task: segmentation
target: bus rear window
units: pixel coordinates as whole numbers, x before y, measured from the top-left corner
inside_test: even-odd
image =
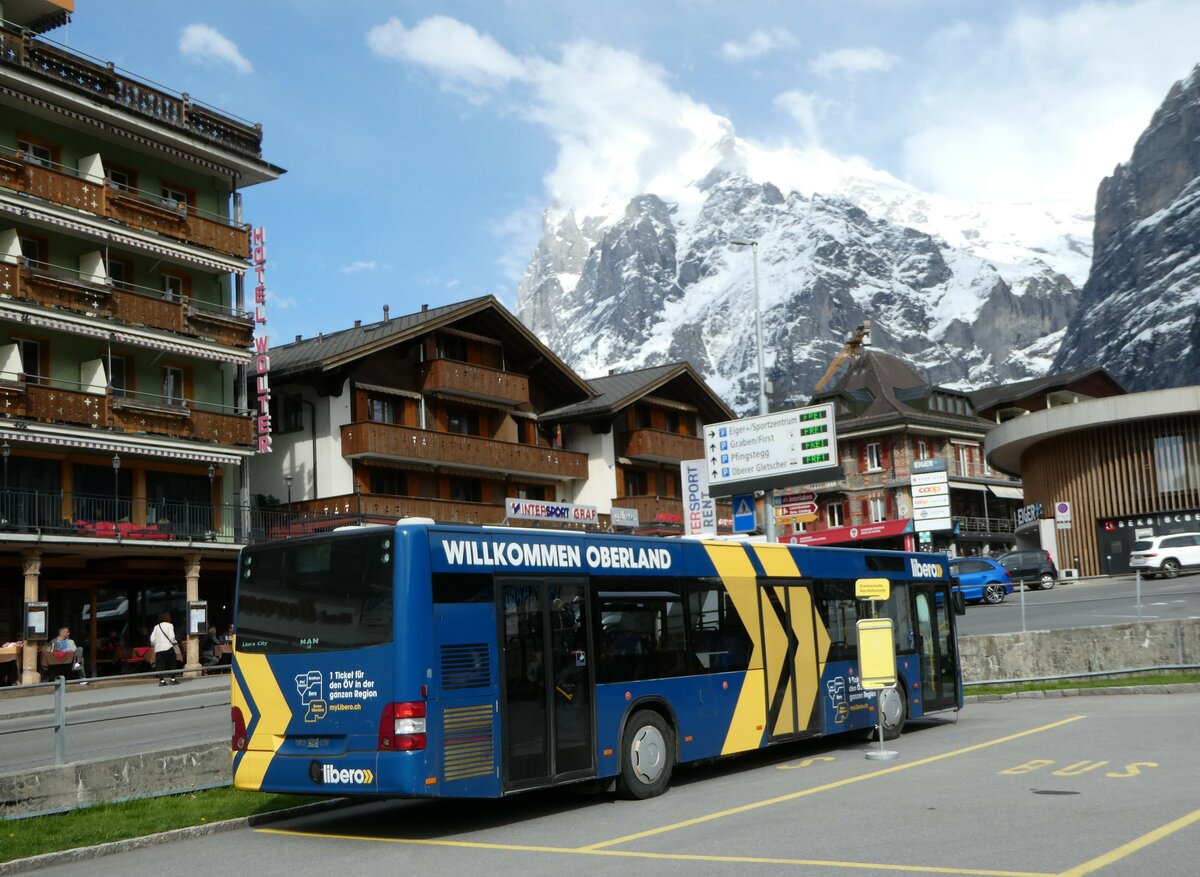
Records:
[[[390,532],[280,542],[244,549],[240,559],[237,605],[237,647],[240,652],[274,654],[341,650],[388,643],[393,639],[393,561],[394,533]]]

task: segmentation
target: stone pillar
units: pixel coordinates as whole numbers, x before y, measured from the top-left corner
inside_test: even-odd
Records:
[[[22,551],[21,558],[24,580],[24,601],[29,602],[39,601],[39,584],[41,568],[41,551],[37,549]],[[26,685],[35,684],[40,681],[40,672],[38,666],[38,654],[40,643],[25,641],[22,652],[21,683]],[[23,628],[25,622],[22,617],[21,623]],[[22,630],[22,636],[26,631]]]
[[[201,554],[194,552],[190,552],[183,555],[187,602],[199,600],[198,592],[201,558]],[[199,653],[199,638],[189,636],[186,640],[185,663],[185,671],[196,671],[200,670]],[[185,636],[187,632],[189,619],[185,616],[182,626],[177,629],[177,636]]]

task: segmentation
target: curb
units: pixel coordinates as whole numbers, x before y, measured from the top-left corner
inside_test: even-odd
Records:
[[[981,703],[1028,699],[1047,699],[1069,697],[1098,696],[1127,696],[1157,694],[1175,694],[1200,693],[1200,683],[1176,683],[1156,686],[1117,686],[1101,688],[1080,688],[995,694],[964,695],[964,703]]]
[[[318,802],[297,807],[197,826],[192,826],[93,846],[42,854],[0,863],[0,876],[30,872],[57,865],[86,861],[123,852],[252,827],[343,808],[357,802],[343,797],[328,801]]]

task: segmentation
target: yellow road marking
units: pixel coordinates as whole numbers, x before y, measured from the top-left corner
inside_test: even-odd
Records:
[[[740,864],[796,865],[920,874],[966,875],[970,877],[1059,877],[1051,873],[987,869],[942,867],[923,865],[918,866],[859,862],[741,856],[661,853],[621,850],[600,850],[460,841],[376,837],[279,829],[261,828],[255,832],[289,836],[344,840],[367,841],[412,845],[504,851],[546,853],[577,856],[594,856],[669,861],[705,862]]]
[[[1109,852],[1061,873],[1058,877],[1082,877],[1102,869],[1182,829],[1200,821],[1200,808],[1159,828],[1153,830]]]
[[[794,800],[811,795],[940,761],[1057,728],[1084,719],[1086,715],[1079,715],[989,741],[907,763],[821,785],[789,794],[720,811],[691,819],[593,844],[579,848],[588,851],[601,849],[730,816]]]

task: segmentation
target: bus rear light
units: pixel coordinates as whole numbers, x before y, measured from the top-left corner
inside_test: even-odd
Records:
[[[415,702],[393,702],[385,705],[380,719],[378,735],[378,751],[411,751],[426,749],[426,704],[420,700]]]
[[[246,727],[243,715],[241,709],[235,706],[231,708],[232,731],[231,748],[234,752],[243,751],[247,748],[247,738]]]

